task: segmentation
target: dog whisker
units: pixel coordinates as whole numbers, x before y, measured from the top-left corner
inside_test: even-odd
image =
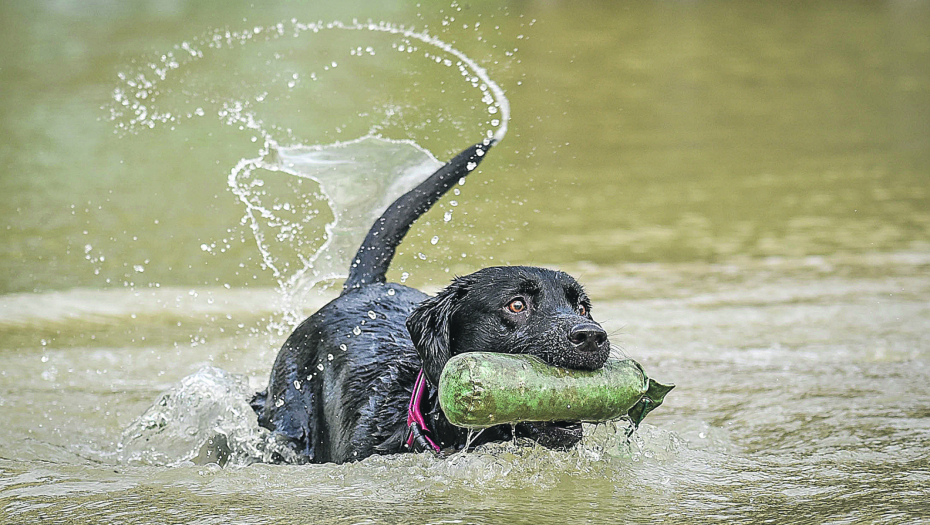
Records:
[[[620,346],[611,343],[610,348],[610,357],[618,359],[629,359],[629,357],[626,353]]]

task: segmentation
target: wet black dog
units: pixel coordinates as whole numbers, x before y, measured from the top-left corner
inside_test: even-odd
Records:
[[[282,460],[319,463],[355,461],[371,455],[406,451],[408,406],[418,373],[422,369],[429,383],[423,406],[428,436],[443,449],[459,449],[466,445],[467,431],[449,424],[436,400],[436,387],[442,368],[452,355],[474,351],[532,354],[555,366],[593,370],[602,366],[610,353],[606,332],[591,318],[591,303],[580,285],[566,273],[531,267],[491,267],[457,279],[434,298],[404,286],[385,282],[385,274],[398,244],[416,219],[430,208],[447,190],[476,167],[493,141],[469,147],[416,188],[394,202],[372,227],[353,261],[342,294],[303,322],[285,342],[272,369],[268,387],[251,401],[261,424],[286,441],[293,456]],[[570,447],[581,439],[581,424],[571,422],[517,424],[517,435],[527,436],[548,447]],[[504,425],[484,430],[472,444],[512,438],[512,426]]]

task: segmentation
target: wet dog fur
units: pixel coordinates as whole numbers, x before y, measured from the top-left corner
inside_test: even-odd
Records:
[[[532,354],[553,365],[579,369],[601,368],[610,353],[606,332],[591,318],[591,303],[580,284],[564,272],[524,266],[486,268],[457,279],[433,297],[403,285],[386,282],[385,274],[398,244],[414,222],[450,188],[474,169],[494,142],[488,141],[470,147],[390,206],[372,227],[352,263],[342,294],[301,323],[284,343],[273,366],[267,390],[257,393],[251,402],[261,424],[287,445],[281,461],[322,463],[360,460],[371,455],[405,452],[407,408],[418,372],[423,369],[429,383],[423,409],[431,438],[445,450],[456,450],[466,446],[467,430],[449,424],[438,403],[436,386],[443,367],[452,355],[475,351]],[[506,424],[484,430],[471,445],[514,438],[513,431],[551,448],[567,448],[581,440],[581,425],[573,422]]]

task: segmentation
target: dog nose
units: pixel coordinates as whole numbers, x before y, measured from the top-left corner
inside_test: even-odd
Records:
[[[607,340],[607,333],[600,326],[590,323],[575,325],[569,333],[569,340],[579,349],[587,351],[592,351],[596,350],[604,344]]]

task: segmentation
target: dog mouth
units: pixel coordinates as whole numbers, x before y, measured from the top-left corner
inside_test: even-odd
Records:
[[[530,438],[546,448],[561,450],[571,448],[581,440],[583,436],[582,423],[575,421],[557,421],[555,422],[525,422],[518,424],[516,429],[518,435]]]

